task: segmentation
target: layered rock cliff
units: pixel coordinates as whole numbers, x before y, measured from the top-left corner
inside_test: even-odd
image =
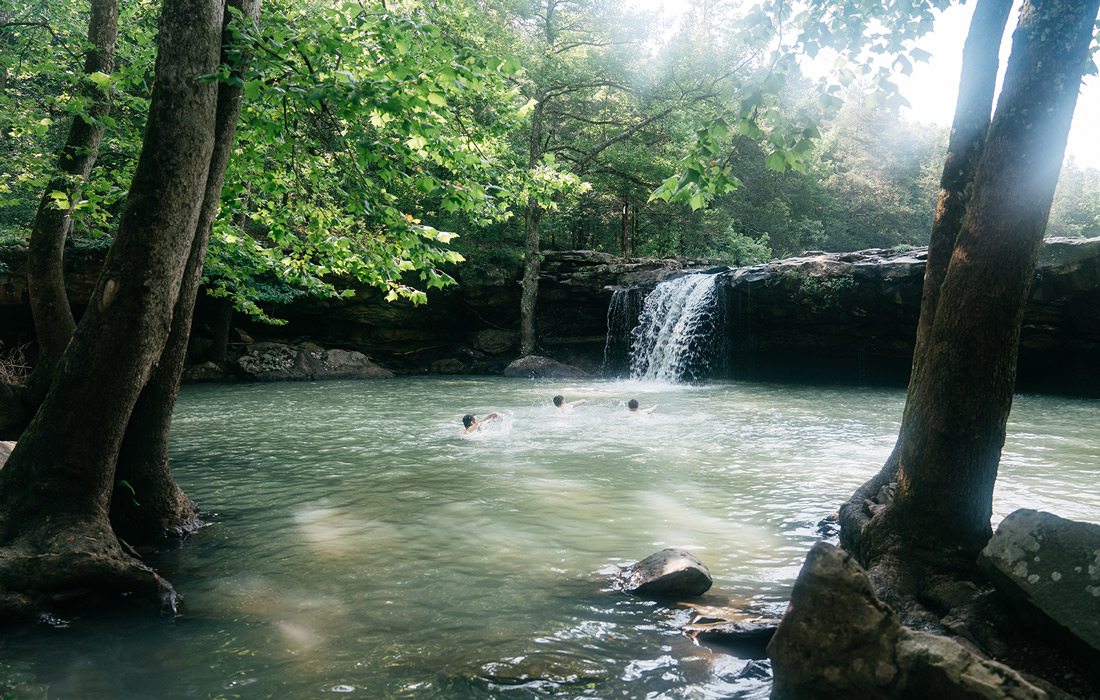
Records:
[[[909,367],[924,271],[924,250],[904,252],[873,250],[842,254],[812,253],[761,265],[734,269],[710,266],[704,261],[629,259],[588,251],[549,252],[543,261],[537,321],[540,353],[591,371],[621,372],[625,364],[626,343],[607,344],[608,308],[615,291],[633,289],[638,300],[661,281],[691,272],[715,273],[722,307],[722,354],[713,364],[714,377],[903,382]],[[238,318],[238,340],[312,341],[326,347],[360,351],[385,367],[401,373],[498,373],[517,355],[520,270],[464,268],[457,270],[458,286],[431,293],[428,304],[417,308],[405,302],[386,303],[375,289],[358,289],[352,299],[302,300],[270,311],[289,322],[281,327],[261,326]],[[1053,239],[1045,244],[1026,312],[1021,342],[1020,379],[1023,388],[1100,392],[1100,286],[1100,239]],[[0,338],[6,345],[33,340],[19,249],[0,252]],[[90,294],[100,258],[94,250],[70,254],[70,293],[78,309]],[[213,316],[200,306],[195,336],[209,335]]]

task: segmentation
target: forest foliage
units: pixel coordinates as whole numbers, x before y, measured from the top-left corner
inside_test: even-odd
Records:
[[[828,30],[834,44],[844,32],[806,17],[767,15],[767,3],[743,15],[735,2],[695,3],[672,33],[620,0],[450,0],[362,3],[331,0],[273,0],[264,3],[259,30],[239,25],[240,50],[251,54],[241,122],[205,269],[208,290],[261,317],[266,303],[305,294],[339,295],[333,280],[353,278],[384,290],[389,297],[423,302],[428,290],[448,284],[459,262],[512,269],[523,257],[523,206],[533,196],[544,210],[541,249],[585,248],[632,255],[706,257],[739,265],[815,250],[837,251],[924,245],[930,228],[947,129],[907,121],[885,70],[843,66],[830,81],[811,80],[800,73],[796,59],[817,54]],[[0,12],[0,244],[23,241],[71,120],[92,118],[80,87],[87,0],[16,0]],[[81,202],[57,202],[74,208],[73,244],[108,245],[139,151],[152,81],[158,2],[135,0],[123,4],[116,71],[89,79],[115,95],[105,141]],[[1047,235],[1100,236],[1100,172],[1069,163],[1064,169]],[[555,14],[589,18],[591,26],[549,49],[532,42]],[[779,21],[802,27],[798,49],[775,59],[773,38]],[[882,39],[881,46],[903,70],[923,57],[903,43]],[[529,163],[532,111],[545,105],[537,163]],[[929,15],[906,18],[908,37],[930,29]],[[234,79],[228,65],[207,80]]]

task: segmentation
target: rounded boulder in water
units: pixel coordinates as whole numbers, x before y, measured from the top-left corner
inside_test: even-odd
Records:
[[[713,582],[708,569],[700,560],[690,553],[680,549],[668,548],[654,554],[629,567],[624,573],[623,590],[638,596],[648,598],[678,598],[699,596],[709,590]]]

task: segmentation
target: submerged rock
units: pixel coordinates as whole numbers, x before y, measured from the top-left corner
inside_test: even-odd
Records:
[[[1100,525],[1068,520],[1049,513],[1021,508],[1005,518],[980,556],[979,563],[994,581],[998,588],[1034,619],[1036,611],[1042,615],[1041,622],[1054,631],[1067,632],[1096,651],[1100,651]]]
[[[513,361],[504,371],[504,375],[510,377],[535,378],[554,378],[565,379],[584,378],[590,376],[587,372],[576,367],[570,366],[549,358],[535,355],[529,355]]]
[[[667,548],[636,563],[624,571],[623,590],[641,597],[652,598],[674,598],[699,596],[709,590],[713,582],[708,569],[699,559],[684,550]]]
[[[790,606],[768,648],[774,679],[772,698],[885,698],[1032,699],[1049,698],[1048,694],[1005,665],[979,657],[954,639],[906,629],[888,606],[877,598],[864,571],[846,552],[823,542],[812,547],[793,589]]]
[[[0,441],[0,468],[2,468],[16,445],[16,442],[10,441]]]
[[[774,635],[779,623],[779,617],[765,617],[742,608],[730,608],[682,603],[695,611],[692,622],[680,628],[694,639],[723,646],[736,650],[739,657],[743,658],[762,659],[766,658],[766,647]]]

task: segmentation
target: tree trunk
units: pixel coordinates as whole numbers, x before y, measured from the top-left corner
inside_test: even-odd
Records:
[[[64,248],[74,209],[79,200],[82,187],[90,176],[105,130],[102,120],[109,114],[111,101],[110,91],[101,89],[85,76],[81,87],[82,97],[89,100],[88,121],[79,116],[74,118],[59,160],[58,173],[47,185],[33,221],[28,247],[27,286],[37,339],[37,360],[23,397],[29,418],[45,395],[57,364],[75,329],[75,323],[66,292],[64,273]],[[92,0],[88,34],[89,47],[85,57],[84,72],[87,77],[95,73],[110,74],[113,70],[118,27],[118,0]],[[67,199],[64,207],[50,195],[55,192],[63,193]]]
[[[542,210],[535,199],[531,197],[528,202],[525,214],[526,234],[526,247],[521,292],[521,332],[520,355],[525,356],[533,354],[536,344],[536,334],[535,319],[540,269],[540,256],[539,233]]]
[[[972,561],[991,535],[992,495],[1013,394],[1021,319],[1057,180],[1100,0],[1077,2],[1034,0],[1024,3],[1001,96],[975,175],[972,194],[940,286],[935,310],[920,356],[915,359],[898,446],[898,495],[865,528],[863,550],[871,558],[898,552],[927,552],[937,560]]]
[[[187,258],[196,231],[213,148],[216,85],[198,78],[213,73],[218,64],[223,6],[208,0],[166,0],[161,16],[155,82],[143,146],[117,234],[89,305],[61,361],[45,400],[0,473],[0,612],[14,615],[47,604],[54,593],[82,590],[133,591],[175,610],[175,593],[169,584],[127,552],[112,530],[108,518],[117,455],[132,410],[165,345]]]
[[[620,235],[620,249],[623,256],[627,255],[629,251],[629,241],[630,219],[629,212],[630,212],[628,195],[624,193],[622,197],[621,224]]]
[[[963,63],[959,94],[940,183],[940,189],[933,222],[923,285],[921,309],[914,349],[912,376],[918,374],[917,365],[924,359],[940,296],[940,291],[963,220],[974,177],[989,127],[999,63],[999,52],[1005,25],[1012,4],[1011,0],[978,0],[963,51]],[[877,509],[881,489],[896,482],[900,441],[901,437],[879,474],[861,487],[841,508],[841,543],[860,560],[867,563],[860,553],[859,535],[872,515],[870,508]]]
[[[215,313],[212,342],[209,357],[210,361],[220,364],[226,361],[228,354],[228,344],[233,325],[233,315],[234,311],[232,302],[227,299],[214,299]]]
[[[529,196],[525,213],[525,229],[526,237],[524,271],[521,286],[520,355],[525,356],[533,354],[536,344],[535,316],[536,312],[540,266],[540,226],[543,210],[535,196]],[[529,170],[533,172],[538,165],[542,155],[542,132],[545,109],[545,96],[540,94],[532,115],[532,128],[529,144]]]
[[[214,144],[201,211],[172,319],[172,326],[163,352],[131,415],[117,463],[116,482],[125,481],[130,488],[117,488],[111,507],[111,522],[117,534],[132,543],[150,543],[169,536],[185,535],[200,526],[196,505],[176,483],[169,468],[168,445],[172,417],[179,390],[204,261],[212,227],[217,214],[225,171],[230,157],[240,109],[243,82],[236,86],[225,82],[219,84]],[[226,7],[234,7],[254,23],[258,22],[260,0],[230,0]],[[226,11],[221,61],[230,66],[232,61],[227,48],[233,37],[229,27],[232,16]],[[234,68],[238,77],[243,64]]]

